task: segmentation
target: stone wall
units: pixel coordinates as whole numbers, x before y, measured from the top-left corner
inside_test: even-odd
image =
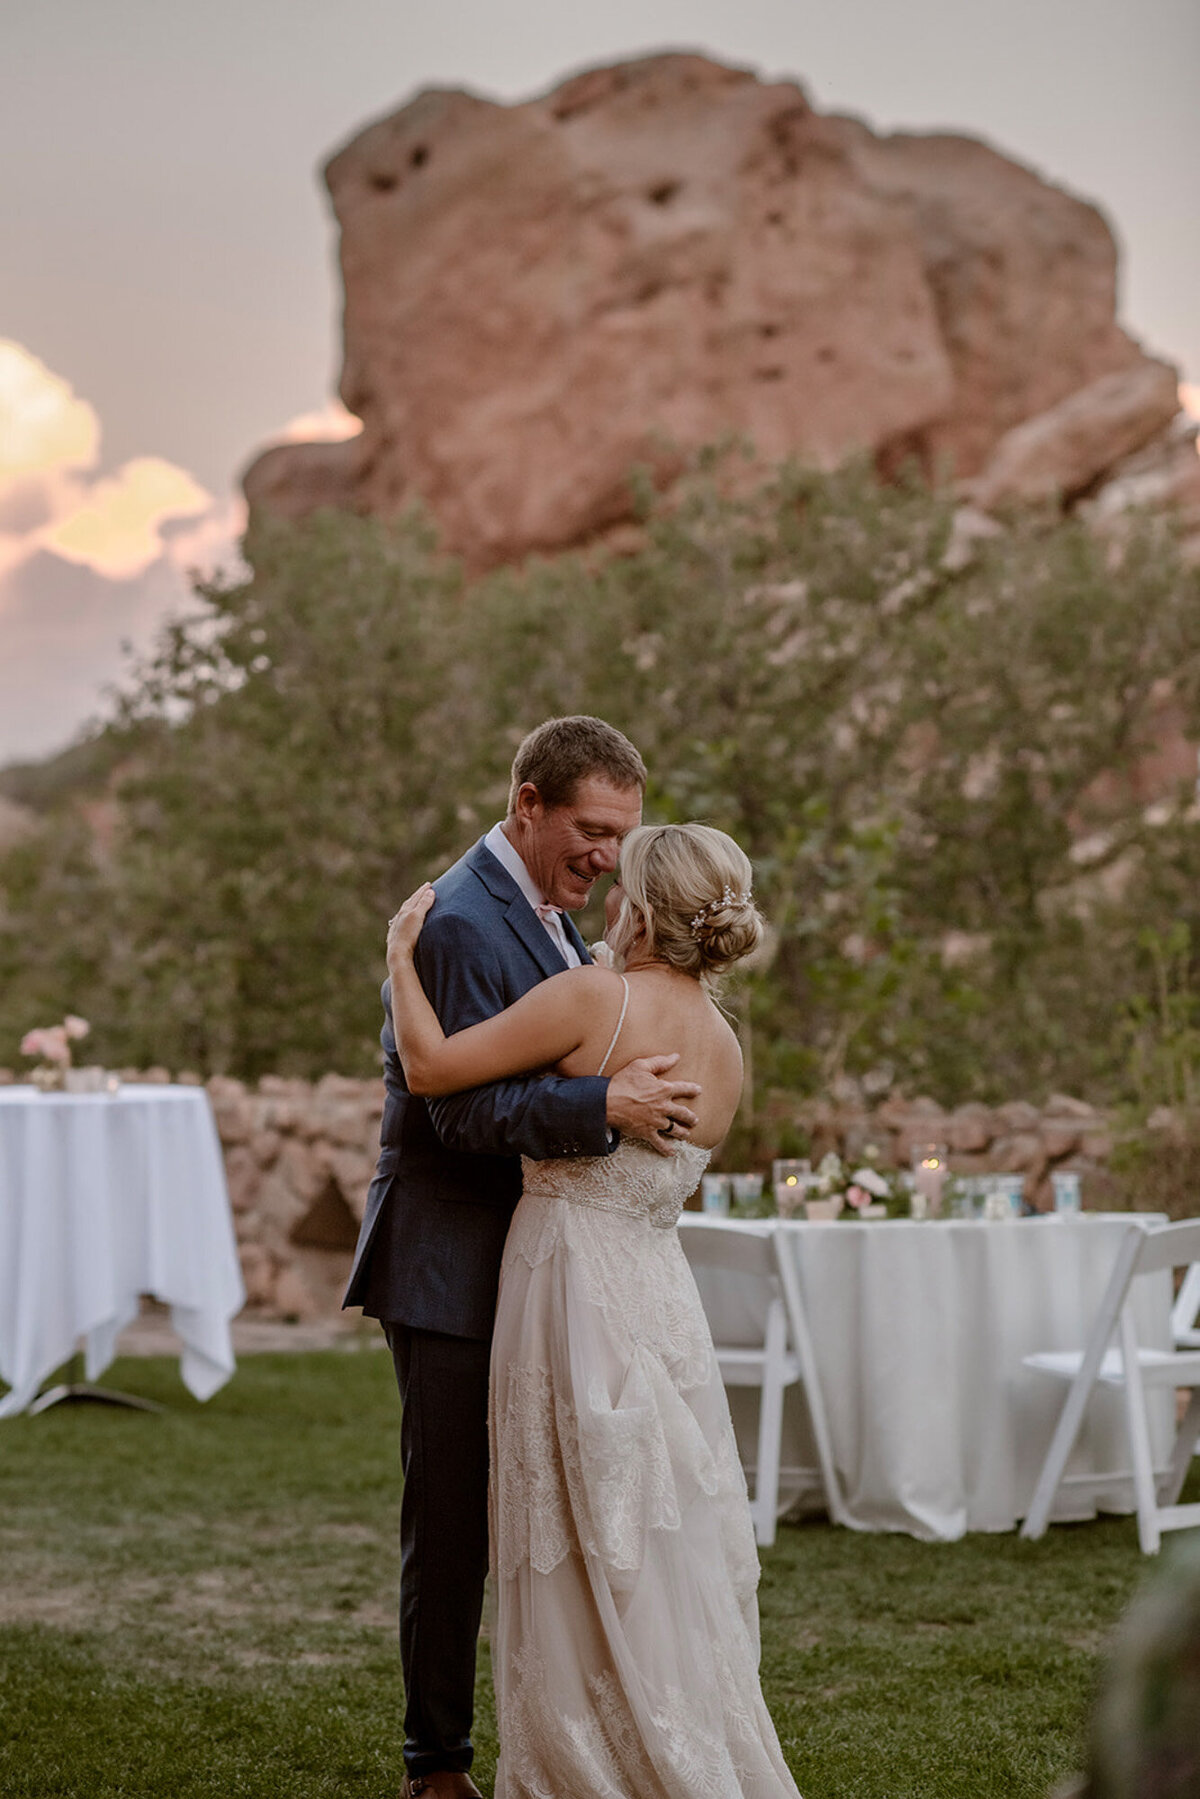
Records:
[[[384,1094],[382,1082],[327,1075],[316,1083],[267,1075],[254,1087],[232,1078],[170,1073],[158,1068],[116,1070],[123,1084],[206,1085],[221,1143],[249,1310],[263,1317],[308,1321],[337,1318],[377,1157]],[[0,1067],[0,1086],[28,1076]]]
[[[310,1320],[337,1316],[376,1159],[383,1100],[382,1082],[327,1075],[317,1083],[266,1076],[255,1086],[218,1076],[206,1082],[222,1147],[249,1308],[261,1316]],[[1026,1176],[1026,1194],[1042,1210],[1051,1205],[1050,1172],[1076,1168],[1083,1176],[1084,1204],[1104,1203],[1113,1191],[1106,1167],[1114,1145],[1110,1123],[1102,1111],[1066,1095],[1054,1095],[1041,1108],[1020,1100],[994,1107],[974,1103],[947,1110],[928,1097],[904,1099],[892,1094],[872,1104],[854,1082],[846,1081],[830,1097],[798,1101],[782,1093],[767,1097],[757,1136],[769,1145],[802,1131],[816,1160],[831,1148],[853,1163],[873,1144],[884,1165],[908,1166],[915,1144],[935,1140],[947,1146],[951,1169],[961,1172],[1020,1172]],[[165,1082],[171,1078],[164,1069],[119,1071],[125,1082]],[[199,1076],[177,1076],[185,1084],[199,1084]]]
[[[206,1083],[225,1155],[228,1183],[249,1306],[265,1313],[304,1320],[335,1313],[339,1308],[376,1159],[383,1102],[383,1083],[327,1075],[316,1083],[264,1076],[255,1089],[230,1078],[216,1077]]]
[[[1026,1198],[1041,1211],[1052,1207],[1051,1172],[1076,1169],[1081,1175],[1085,1204],[1104,1201],[1112,1191],[1108,1163],[1115,1143],[1110,1122],[1099,1109],[1067,1095],[1055,1094],[1041,1107],[1019,1100],[993,1107],[974,1102],[949,1110],[926,1096],[908,1099],[892,1094],[872,1106],[849,1081],[838,1095],[794,1103],[777,1094],[767,1103],[766,1137],[772,1125],[802,1129],[810,1142],[814,1162],[831,1149],[850,1162],[860,1161],[871,1145],[885,1166],[907,1167],[911,1163],[915,1144],[937,1142],[947,1147],[950,1170],[964,1174],[1010,1172],[1024,1175]]]
[[[381,1083],[327,1076],[316,1084],[266,1076],[255,1089],[221,1077],[207,1083],[225,1153],[230,1193],[250,1306],[267,1314],[307,1319],[337,1313],[376,1157],[383,1093]],[[1089,1104],[1058,1094],[1040,1108],[1020,1100],[996,1107],[970,1104],[948,1111],[929,1098],[901,1099],[893,1095],[872,1106],[848,1083],[835,1097],[798,1103],[781,1095],[768,1102],[767,1115],[806,1133],[815,1159],[831,1148],[853,1160],[874,1143],[885,1163],[907,1166],[915,1143],[933,1139],[947,1144],[951,1167],[962,1172],[1021,1172],[1033,1202],[1043,1208],[1051,1204],[1050,1171],[1059,1168],[1079,1169],[1084,1178],[1085,1203],[1105,1197],[1112,1133],[1106,1117]]]

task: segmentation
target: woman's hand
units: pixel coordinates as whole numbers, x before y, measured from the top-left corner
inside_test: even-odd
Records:
[[[387,941],[387,958],[389,969],[398,958],[411,958],[425,918],[436,898],[433,886],[428,882],[423,884],[403,904],[400,909],[389,921]]]

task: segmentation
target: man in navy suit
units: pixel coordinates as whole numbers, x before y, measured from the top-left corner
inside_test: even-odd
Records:
[[[377,1171],[371,1187],[345,1302],[381,1320],[392,1351],[402,1403],[402,1467],[400,1645],[406,1693],[403,1794],[462,1799],[479,1793],[470,1777],[475,1655],[487,1565],[488,1363],[500,1264],[508,1224],[521,1189],[520,1156],[607,1155],[623,1131],[649,1140],[669,1155],[662,1133],[684,1136],[696,1120],[688,1104],[699,1089],[670,1079],[676,1056],[641,1059],[607,1078],[520,1077],[431,1101],[409,1095],[396,1052],[387,982],[383,988],[386,1098]],[[438,901],[418,940],[417,971],[446,1031],[454,1032],[506,1008],[539,981],[589,958],[569,914],[585,905],[599,876],[614,871],[623,837],[639,823],[646,772],[639,753],[621,733],[597,718],[572,717],[549,720],[524,739],[514,760],[507,816],[435,883]]]

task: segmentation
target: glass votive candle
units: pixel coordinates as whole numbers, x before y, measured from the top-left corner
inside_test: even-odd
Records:
[[[735,1216],[746,1218],[761,1216],[762,1210],[763,1175],[755,1173],[741,1173],[730,1176],[732,1192],[732,1209]]]
[[[1022,1217],[1024,1209],[1024,1178],[1022,1174],[1010,1173],[998,1176],[998,1184],[1007,1201],[1010,1216],[1014,1218]]]
[[[913,1190],[911,1211],[913,1217],[939,1216],[947,1170],[947,1153],[944,1145],[934,1141],[927,1141],[913,1145]]]
[[[952,1216],[964,1220],[977,1220],[981,1217],[988,1184],[986,1176],[958,1176],[953,1183],[951,1208]]]
[[[984,1204],[983,1217],[990,1222],[1008,1221],[1021,1216],[1023,1196],[1024,1180],[1020,1174],[1001,1174],[990,1175]]]
[[[706,1173],[701,1178],[701,1210],[705,1215],[723,1217],[730,1216],[730,1176],[717,1173]]]
[[[800,1214],[806,1195],[811,1169],[809,1159],[782,1158],[772,1161],[772,1182],[777,1211],[781,1217],[790,1217]]]
[[[1055,1214],[1069,1216],[1079,1215],[1081,1209],[1081,1177],[1079,1171],[1069,1170],[1055,1170],[1051,1175]]]

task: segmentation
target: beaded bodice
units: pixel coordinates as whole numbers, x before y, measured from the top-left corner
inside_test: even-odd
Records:
[[[681,1140],[673,1156],[666,1158],[638,1139],[624,1138],[611,1156],[567,1158],[523,1162],[524,1195],[559,1199],[571,1204],[643,1219],[654,1228],[667,1231],[674,1226],[686,1201],[697,1185],[712,1153],[703,1147]]]

